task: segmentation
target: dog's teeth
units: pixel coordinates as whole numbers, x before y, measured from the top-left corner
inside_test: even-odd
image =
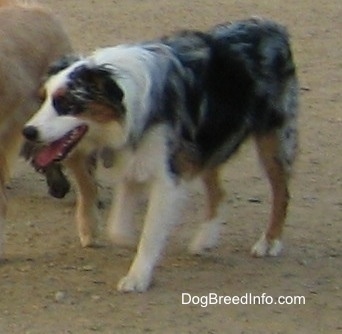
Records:
[[[73,138],[70,138],[64,142],[63,145],[64,148],[68,146],[69,145],[71,145],[69,144],[73,142]]]

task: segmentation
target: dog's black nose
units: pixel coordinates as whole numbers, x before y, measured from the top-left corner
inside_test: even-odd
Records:
[[[36,127],[32,126],[25,126],[22,132],[25,138],[31,141],[36,141],[38,138],[38,131]]]

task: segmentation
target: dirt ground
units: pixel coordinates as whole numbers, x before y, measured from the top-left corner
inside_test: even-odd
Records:
[[[341,95],[342,79],[342,0],[321,1],[317,0],[247,0],[243,1],[229,0],[100,0],[42,0],[59,15],[70,34],[76,50],[84,53],[98,47],[152,38],[180,28],[206,28],[217,23],[258,15],[274,19],[286,25],[292,36],[293,49],[301,84],[300,151],[293,181],[291,185],[292,199],[284,238],[286,249],[280,258],[253,259],[249,254],[249,249],[259,236],[266,223],[269,209],[268,189],[256,161],[253,147],[246,145],[228,165],[223,174],[226,189],[230,195],[227,205],[227,220],[220,246],[205,257],[193,257],[186,252],[187,244],[201,216],[202,192],[195,189],[184,221],[171,238],[165,256],[156,270],[154,284],[146,294],[121,294],[116,291],[116,283],[126,273],[135,252],[109,245],[103,232],[101,239],[104,247],[93,249],[81,249],[73,222],[75,196],[72,191],[63,201],[47,196],[45,181],[21,160],[8,189],[10,204],[6,234],[6,259],[0,266],[0,334],[83,333],[252,333],[342,333],[342,236],[341,231],[342,209],[342,159],[339,145],[342,141],[342,99]],[[210,293],[227,296],[260,295],[264,293],[268,296],[305,296],[305,305],[211,305],[205,308],[198,305],[181,305],[182,292],[197,296],[206,296]],[[102,212],[105,218],[111,196],[106,175],[100,172],[99,181],[101,198],[104,204]]]

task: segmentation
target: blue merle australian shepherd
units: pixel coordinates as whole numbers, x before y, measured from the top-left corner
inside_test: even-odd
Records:
[[[95,182],[88,170],[87,157],[90,152],[103,148],[114,153],[110,164],[117,181],[115,201],[109,215],[109,232],[112,239],[120,244],[135,242],[133,222],[138,190],[144,184],[148,185],[149,202],[136,256],[127,275],[120,280],[117,288],[121,291],[145,291],[151,283],[152,274],[172,227],[179,221],[188,181],[194,178],[202,180],[207,195],[205,220],[190,246],[192,252],[199,253],[216,245],[223,213],[224,192],[219,183],[219,169],[247,138],[253,138],[272,190],[272,208],[268,227],[252,249],[253,256],[277,256],[281,250],[281,236],[289,200],[288,183],[297,148],[297,80],[286,29],[273,22],[255,18],[230,24],[219,25],[207,32],[185,31],[154,41],[136,44],[128,44],[100,49],[88,57],[64,60],[52,67],[50,75],[43,88],[44,92],[43,102],[40,109],[26,125],[23,132],[27,139],[45,145],[33,159],[37,168],[44,169],[53,162],[63,160],[74,172],[78,186],[78,200],[76,218],[82,246],[88,246],[93,243],[96,220],[96,189]]]

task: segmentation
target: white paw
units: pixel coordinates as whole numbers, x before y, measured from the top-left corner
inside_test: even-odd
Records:
[[[122,278],[119,282],[117,286],[117,290],[121,292],[145,292],[148,288],[150,284],[151,279],[147,276],[140,276],[128,274],[128,275]]]
[[[269,241],[264,234],[263,234],[261,238],[257,241],[253,247],[252,246],[251,254],[256,257],[263,257],[268,255],[271,256],[277,256],[281,253],[282,249],[282,243],[280,239],[276,239]]]
[[[217,246],[219,238],[220,233],[221,225],[217,223],[206,223],[201,226],[200,230],[190,244],[189,249],[190,254],[199,255],[205,253],[205,251],[209,250]]]

